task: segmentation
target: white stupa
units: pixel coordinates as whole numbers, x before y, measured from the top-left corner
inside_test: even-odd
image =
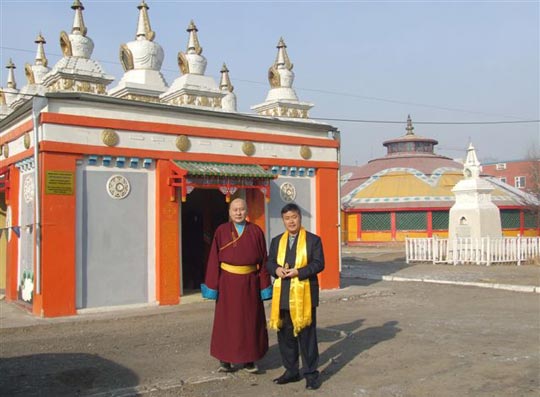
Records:
[[[275,62],[269,69],[268,76],[271,88],[268,93],[265,102],[251,107],[255,111],[260,115],[276,117],[299,118],[308,118],[308,110],[312,108],[313,104],[299,101],[294,89],[292,87],[294,79],[293,64],[291,63],[286,50],[287,46],[281,37],[277,46],[278,51]]]
[[[199,31],[192,20],[187,29],[189,36],[187,48],[186,52],[179,52],[178,57],[178,64],[182,75],[175,80],[167,91],[160,96],[161,102],[179,106],[190,106],[221,109],[221,99],[225,94],[221,91],[213,78],[209,76],[204,75],[207,64],[207,59],[202,55],[202,48],[199,43],[197,32]]]
[[[43,79],[43,85],[47,87],[49,91],[58,92],[72,91],[100,94],[106,94],[106,86],[114,80],[114,77],[106,74],[101,66],[97,61],[90,59],[94,48],[94,44],[91,38],[87,36],[87,29],[85,25],[82,12],[84,8],[82,4],[79,0],[75,0],[71,7],[75,12],[74,21],[71,34],[62,31],[60,35],[60,43],[63,54],[63,58],[60,59],[53,68]]]
[[[36,96],[44,96],[48,89],[42,84],[44,78],[50,71],[44,49],[44,44],[46,44],[44,37],[39,33],[35,41],[37,45],[37,50],[35,60],[33,66],[27,63],[25,66],[25,73],[27,81],[27,85],[22,88],[19,94],[11,106],[12,108],[16,108]]]
[[[149,7],[144,0],[138,5],[139,15],[136,36],[135,40],[121,45],[120,50],[120,60],[125,71],[124,75],[118,85],[109,91],[110,96],[150,102],[159,102],[159,96],[167,90],[167,84],[160,70],[164,59],[164,52],[162,48],[158,43],[154,42],[155,32],[151,30],[150,22],[148,12]]]
[[[502,237],[502,232],[500,214],[499,208],[491,201],[491,192],[495,189],[490,183],[480,177],[482,169],[474,148],[471,143],[467,151],[467,156],[464,165],[464,178],[456,184],[452,190],[456,197],[456,203],[450,208],[449,215],[449,239],[451,240],[457,237],[470,237],[474,238],[487,237]]]
[[[230,112],[237,112],[237,101],[236,96],[233,91],[234,87],[232,86],[229,74],[229,70],[224,62],[222,68],[220,72],[221,74],[220,86],[221,91],[226,95],[221,99],[222,106],[222,110]]]

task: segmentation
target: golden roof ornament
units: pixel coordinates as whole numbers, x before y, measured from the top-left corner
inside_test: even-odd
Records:
[[[138,39],[143,37],[150,41],[153,41],[155,37],[155,32],[151,30],[150,22],[149,18],[148,13],[149,8],[145,1],[146,0],[142,0],[138,7],[139,11],[139,18],[137,31],[136,36],[137,40]]]
[[[224,62],[220,72],[221,73],[220,88],[223,91],[233,92],[234,88],[231,83],[229,74],[229,70]]]
[[[0,106],[3,106],[7,104],[7,103],[4,91],[0,88]]]
[[[414,131],[413,133],[414,128],[412,124],[412,121],[410,116],[409,114],[407,120],[406,135],[414,135]]]

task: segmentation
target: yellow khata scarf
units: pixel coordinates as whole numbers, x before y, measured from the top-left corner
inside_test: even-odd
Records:
[[[297,277],[290,279],[289,304],[289,308],[292,321],[294,328],[294,335],[297,336],[301,330],[310,325],[312,321],[311,314],[311,296],[309,279],[301,280]],[[279,330],[282,325],[282,321],[279,316],[280,312],[280,302],[282,279],[278,277],[274,283],[269,328]],[[296,254],[295,268],[298,269],[307,266],[307,255],[306,232],[304,228],[301,228],[298,235]],[[277,264],[284,267],[287,247],[289,239],[289,233],[286,231],[282,236],[279,242],[277,258]]]

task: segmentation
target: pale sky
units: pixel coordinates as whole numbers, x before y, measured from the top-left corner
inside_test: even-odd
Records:
[[[219,71],[223,62],[227,63],[238,100],[238,112],[251,113],[250,107],[265,100],[268,90],[267,70],[274,61],[279,38],[283,36],[296,75],[294,86],[300,100],[315,104],[309,115],[314,118],[378,121],[374,122],[327,121],[340,129],[342,136],[342,165],[362,165],[370,159],[386,154],[381,142],[404,135],[407,115],[411,114],[416,134],[439,140],[436,153],[453,158],[463,157],[470,140],[474,144],[481,161],[505,161],[526,158],[529,150],[540,145],[540,123],[515,123],[540,119],[540,9],[538,1],[262,1],[181,1],[147,0],[152,29],[156,32],[155,41],[163,47],[165,56],[162,72],[169,86],[180,74],[176,60],[178,51],[185,51],[188,37],[186,29],[191,19],[197,24],[200,43],[208,63],[206,73],[219,81]],[[25,85],[24,64],[34,62],[36,50],[35,39],[40,31],[47,41],[45,51],[51,68],[60,58],[59,34],[63,30],[70,33],[73,21],[72,1],[50,1],[0,0],[0,86],[6,86],[7,71],[4,67],[11,57],[17,66],[16,79],[19,90]],[[118,57],[120,44],[134,40],[140,0],[109,1],[83,0],[85,23],[95,46],[92,58],[99,61],[106,72],[117,78],[108,88],[116,86],[123,73]],[[497,124],[440,124],[450,122],[502,122],[514,123]]]

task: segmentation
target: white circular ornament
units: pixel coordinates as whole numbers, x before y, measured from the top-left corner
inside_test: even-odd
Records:
[[[281,199],[285,202],[291,202],[295,200],[296,196],[296,190],[293,184],[289,183],[290,182],[286,182],[281,185],[280,190],[280,195]]]
[[[114,199],[123,199],[129,195],[130,189],[130,185],[128,180],[124,177],[120,175],[113,175],[108,179],[107,184],[107,191],[110,197]]]

